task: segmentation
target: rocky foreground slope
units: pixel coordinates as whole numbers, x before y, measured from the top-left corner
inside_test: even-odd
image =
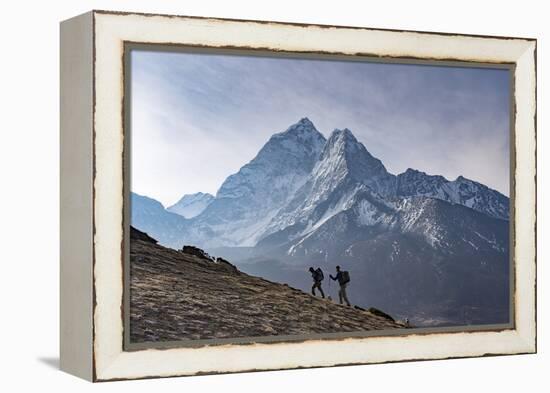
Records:
[[[225,338],[346,332],[401,328],[406,327],[374,310],[369,311],[340,305],[310,295],[288,286],[245,274],[228,262],[220,259],[213,261],[190,248],[184,252],[162,247],[144,233],[131,228],[130,256],[130,337],[132,342],[146,342],[200,339]]]

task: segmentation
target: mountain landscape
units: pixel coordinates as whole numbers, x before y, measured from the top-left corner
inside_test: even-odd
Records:
[[[234,262],[242,271],[302,289],[312,286],[307,267],[314,265],[332,272],[335,265],[343,265],[352,275],[348,293],[351,301],[363,307],[374,306],[420,326],[442,326],[507,323],[509,318],[509,198],[484,185],[460,176],[453,180],[411,169],[397,175],[391,174],[348,129],[334,130],[327,140],[306,117],[282,132],[274,134],[251,161],[224,181],[217,193],[189,210],[184,208],[197,197],[185,196],[175,205],[167,209],[152,198],[131,194],[131,221],[133,226],[155,238],[164,246],[179,249],[184,245],[194,245]]]

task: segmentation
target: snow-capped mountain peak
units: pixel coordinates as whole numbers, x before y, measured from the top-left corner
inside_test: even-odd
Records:
[[[306,135],[311,132],[318,132],[315,126],[312,121],[308,117],[304,117],[297,122],[291,125],[283,132],[278,133],[273,135],[286,135],[290,134],[301,135]]]
[[[325,144],[326,140],[309,119],[303,118],[282,132],[274,133],[253,159],[225,180],[218,191],[215,199],[197,219],[194,228],[197,244],[253,246],[265,227],[281,208],[285,206],[301,186],[305,183]]]
[[[358,141],[354,135],[348,128],[342,130],[335,129],[328,140],[319,161],[313,171],[315,176],[326,179],[331,178],[335,180],[341,179],[345,176],[349,176],[355,181],[362,183],[372,188],[372,190],[383,195],[389,195],[393,187],[393,176],[389,174],[380,160],[371,155],[371,154],[362,143]]]
[[[232,198],[244,196],[252,196],[252,194],[263,193],[265,185],[269,189],[277,184],[272,183],[264,184],[270,179],[278,178],[278,182],[293,182],[293,174],[298,174],[302,177],[306,176],[316,162],[326,140],[309,119],[303,118],[282,132],[274,134],[260,150],[254,159],[244,166],[235,174],[228,177],[218,191],[217,198]]]
[[[348,129],[346,128],[342,130],[336,129],[333,131],[326,144],[320,159],[330,159],[338,156],[343,159],[348,166],[363,165],[364,167],[369,166],[374,170],[378,172],[380,171],[387,173],[385,168],[381,161],[372,156],[363,144],[357,140],[353,133]]]
[[[319,132],[311,121],[306,116],[296,123],[287,128],[284,132],[274,134],[264,146],[256,158],[262,158],[262,155],[274,151],[278,152],[283,151],[288,154],[296,155],[300,157],[305,154],[308,158],[318,155],[326,141],[324,136]]]
[[[208,193],[199,192],[194,194],[187,194],[182,197],[178,202],[171,206],[166,209],[171,212],[178,214],[186,218],[192,218],[197,216],[204,211],[209,204],[214,200],[214,196]]]
[[[341,129],[335,128],[337,129],[334,129],[331,135],[331,138],[338,140],[346,140],[353,143],[358,143],[358,142],[351,130],[347,128]]]
[[[329,137],[317,162],[308,177],[307,181],[290,202],[273,219],[264,232],[264,236],[268,235],[289,226],[296,225],[302,226],[304,230],[294,227],[301,234],[314,230],[328,220],[351,207],[355,202],[356,196],[360,193],[369,193],[373,191],[377,194],[385,195],[392,191],[393,177],[386,170],[382,163],[368,152],[364,145],[358,141],[349,129],[335,129]]]

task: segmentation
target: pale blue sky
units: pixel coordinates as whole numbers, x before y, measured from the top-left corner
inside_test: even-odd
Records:
[[[509,78],[508,70],[417,65],[408,65],[282,58],[139,51],[133,50],[132,59],[132,191],[160,200],[165,205],[172,204],[184,194],[201,191],[215,194],[224,179],[252,159],[273,133],[280,132],[303,117],[308,117],[326,137],[336,128],[349,128],[374,156],[380,158],[390,172],[397,174],[410,167],[432,174],[440,174],[452,180],[461,175],[483,183],[507,195],[509,191]]]

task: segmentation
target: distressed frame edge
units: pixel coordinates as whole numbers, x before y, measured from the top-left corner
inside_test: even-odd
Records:
[[[515,289],[516,328],[529,353],[537,353],[537,223],[537,95],[537,40],[527,43],[525,50],[516,62],[515,90],[515,139],[514,143],[516,147],[514,186],[515,210],[514,225],[516,229],[515,248],[514,247],[516,276],[515,283]],[[523,259],[522,251],[528,252],[528,259]],[[522,280],[517,280],[518,270]],[[529,214],[519,214],[525,211]]]
[[[535,311],[534,320],[534,335],[532,331],[527,332],[520,326],[515,330],[517,342],[521,344],[521,350],[515,352],[507,353],[503,352],[499,353],[487,353],[475,355],[471,355],[455,356],[458,357],[485,356],[507,354],[531,353],[536,352],[536,313]],[[107,380],[128,379],[158,377],[166,376],[191,375],[201,374],[204,372],[194,372],[189,374],[183,373],[177,373],[173,374],[136,376],[125,377],[123,376],[119,377],[111,375],[109,378],[109,372],[102,372],[107,369],[102,369],[99,378],[93,378],[96,380]],[[529,52],[530,44],[532,44],[532,51],[535,55],[534,76],[535,81],[534,85],[534,89],[536,89],[536,40],[528,39],[526,42],[527,46],[524,53]],[[381,363],[399,361],[420,360],[424,360],[448,358],[454,358],[454,356],[442,356],[440,357],[430,357],[422,359],[415,358],[415,359],[400,358],[399,360],[393,360],[376,362],[365,362],[359,364],[374,363]],[[533,123],[533,127],[528,131],[533,133],[536,141],[536,97],[530,97],[533,98],[535,122]],[[125,360],[119,357],[115,357],[112,361],[111,365],[116,369],[115,364]],[[234,372],[254,371],[252,370],[214,371],[210,373]],[[298,368],[301,366],[290,366],[286,367],[277,368],[275,369]],[[307,367],[324,367],[324,365],[317,366],[313,365],[308,365]],[[536,226],[536,216],[532,218]],[[281,22],[273,22],[273,24],[284,24]],[[536,287],[535,290],[535,295],[533,300],[536,301]],[[536,266],[534,278],[536,283]],[[331,364],[325,366],[334,366],[339,364]],[[109,12],[108,15],[112,15],[117,14]],[[127,15],[137,15],[132,12]],[[359,29],[370,30],[366,28],[356,28]],[[499,39],[506,39],[501,37],[495,37]],[[536,176],[536,161],[535,164],[535,174]],[[358,364],[356,363],[343,363],[346,364]],[[535,230],[532,234],[535,234],[536,228],[532,228]],[[459,35],[450,34],[454,37]],[[98,14],[105,14],[102,12],[98,12]],[[534,255],[536,259],[536,248]],[[532,91],[527,95],[531,96]],[[516,127],[518,122],[516,117]],[[536,182],[532,185],[536,187]],[[187,19],[194,17],[185,17]],[[212,18],[203,18],[207,20]],[[536,151],[536,143],[535,144],[535,153]],[[145,14],[137,14],[141,16]],[[530,59],[534,59],[532,55]],[[397,34],[398,32],[391,31]],[[435,34],[433,33],[425,33],[428,34]],[[518,106],[517,101],[515,106]],[[471,37],[467,35],[461,35],[465,36]],[[535,201],[535,208],[536,206],[536,199]],[[170,16],[172,19],[174,16]],[[269,370],[269,368],[264,370]]]
[[[368,27],[353,25],[336,25],[316,23],[276,21],[257,19],[229,18],[217,17],[208,17],[193,15],[176,14],[152,13],[133,11],[117,11],[101,9],[95,9],[91,11],[95,14],[102,15],[139,16],[202,20],[211,21],[264,24],[290,26],[301,27],[305,28],[310,27],[316,27],[330,29],[350,29],[389,32],[406,33],[430,34],[454,37],[488,38],[492,39],[513,40],[538,41],[536,37],[505,36],[478,34],[456,33],[421,30],[399,29]]]

